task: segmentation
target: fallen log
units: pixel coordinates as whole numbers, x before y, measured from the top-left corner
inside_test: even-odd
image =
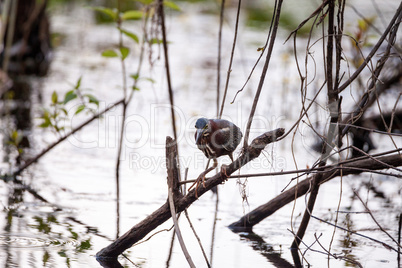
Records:
[[[321,184],[334,178],[341,175],[343,176],[389,168],[391,166],[395,167],[402,166],[402,155],[398,153],[391,155],[371,158],[367,157],[363,157],[363,159],[336,166],[331,166],[311,176],[300,182],[295,186],[278,195],[265,204],[258,207],[238,220],[229,225],[229,228],[236,232],[247,231],[251,231],[252,227],[271,215],[284,206],[293,201],[297,198],[304,195],[309,191],[311,182],[315,176],[321,175],[319,182]]]

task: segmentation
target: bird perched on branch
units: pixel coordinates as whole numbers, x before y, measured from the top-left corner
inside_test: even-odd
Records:
[[[217,167],[217,158],[224,155],[228,155],[233,163],[233,153],[234,151],[241,141],[242,135],[240,128],[228,120],[200,118],[196,121],[195,128],[196,128],[195,139],[198,149],[200,149],[209,160],[205,171],[198,177],[196,181],[189,189],[189,190],[196,185],[196,192],[201,181],[205,187],[204,180],[205,182],[205,175]],[[211,159],[213,159],[214,163],[212,167],[208,168]],[[221,171],[225,172],[224,169]]]

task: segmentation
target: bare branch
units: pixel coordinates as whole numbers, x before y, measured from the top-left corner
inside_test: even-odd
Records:
[[[113,108],[121,104],[126,100],[122,99],[114,103],[107,108],[100,112],[94,115],[90,118],[72,130],[67,134],[60,138],[56,141],[50,145],[40,153],[34,157],[30,159],[10,176],[14,177],[18,175],[24,170],[37,161],[43,156],[59,144],[78,131],[93,121]]]
[[[232,66],[236,44],[238,31],[239,19],[241,7],[241,0],[239,0],[238,3],[237,13],[236,17],[235,30],[231,54],[229,65],[228,67],[226,81],[225,86],[224,93],[221,105],[219,116],[218,118],[221,118],[222,116],[225,102],[228,88],[229,84],[230,76],[232,70]]]
[[[391,20],[387,28],[382,35],[375,46],[373,48],[370,53],[365,59],[364,61],[357,70],[353,73],[351,77],[341,85],[338,89],[339,92],[341,92],[349,86],[358,76],[375,54],[386,38],[386,37],[394,27],[398,28],[399,24],[401,20],[402,12],[402,2],[401,2],[394,16]]]
[[[323,11],[324,7],[328,4],[329,0],[325,0],[308,18],[301,22],[297,28],[291,32],[287,38],[284,43],[286,43],[290,38],[293,34],[297,33],[297,31],[301,28],[311,19],[316,16]]]
[[[279,0],[278,3],[277,7],[275,10],[275,17],[274,24],[271,37],[270,40],[267,54],[265,63],[262,72],[259,84],[254,99],[253,103],[248,120],[244,138],[244,143],[243,147],[247,149],[248,143],[249,133],[255,112],[262,89],[268,68],[272,53],[276,38],[276,36],[279,24],[279,20],[281,12],[281,8],[283,1],[284,0]]]
[[[366,203],[362,200],[360,196],[356,190],[353,190],[354,193],[358,198],[364,207],[366,211],[371,217],[373,220],[383,233],[384,233],[396,244],[398,248],[402,248],[402,247],[399,242],[398,242],[386,231],[385,230],[378,222],[375,218],[371,211],[368,207]]]
[[[287,204],[295,200],[295,197],[299,197],[302,196],[308,192],[310,188],[310,184],[313,177],[319,175],[313,175],[300,182],[295,186],[289,189],[272,199],[267,203],[258,207],[235,222],[230,225],[229,227],[236,230],[251,230],[253,226],[274,213]],[[343,176],[362,173],[361,169],[380,170],[386,168],[381,162],[395,167],[402,166],[402,157],[398,154],[392,154],[394,155],[376,157],[376,161],[372,159],[364,159],[357,161],[340,165],[339,164],[339,169],[334,170],[330,169],[324,173],[321,173],[320,184],[330,180],[340,175],[342,171]]]
[[[191,191],[186,195],[175,202],[176,212],[178,213],[184,210],[197,200],[197,196],[199,197],[211,189],[215,186],[224,182],[226,178],[246,164],[259,156],[261,152],[268,144],[276,141],[283,134],[285,130],[281,128],[267,132],[255,138],[248,148],[244,150],[243,154],[226,168],[226,174],[219,173],[205,181],[205,187],[201,184],[196,195],[195,190]],[[104,260],[116,259],[119,255],[135,243],[143,238],[150,232],[163,223],[168,220],[171,216],[170,210],[168,202],[167,202],[147,217],[142,221],[133,227],[123,235],[117,239],[111,244],[97,253],[97,259],[101,262]]]
[[[163,47],[164,51],[165,63],[165,68],[168,86],[169,96],[171,107],[172,127],[174,135],[174,138],[177,142],[177,134],[175,121],[174,102],[173,91],[171,81],[171,77],[169,63],[167,40],[165,21],[164,11],[163,0],[158,0],[159,5],[158,8],[160,18],[162,34]]]

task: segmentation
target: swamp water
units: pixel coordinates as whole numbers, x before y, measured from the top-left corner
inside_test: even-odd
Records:
[[[119,214],[117,213],[115,169],[121,114],[121,109],[117,107],[58,146],[22,174],[21,179],[51,203],[42,202],[17,185],[0,183],[1,201],[0,232],[0,266],[5,267],[99,267],[95,254],[163,204],[167,198],[165,158],[165,137],[172,136],[168,94],[162,61],[156,61],[152,69],[147,62],[144,67],[144,74],[158,83],[143,82],[129,107],[121,165]],[[218,210],[216,212],[216,196],[210,192],[203,196],[188,209],[191,220],[214,267],[292,267],[293,262],[289,249],[293,239],[291,232],[293,203],[286,206],[254,227],[255,237],[231,232],[227,226],[248,212],[279,194],[294,176],[289,176],[263,177],[228,181],[219,188]],[[199,116],[211,117],[215,115],[217,34],[219,18],[205,11],[203,4],[191,5],[182,3],[183,13],[167,13],[167,28],[179,141],[181,168],[189,167],[188,179],[195,178],[205,167],[207,158],[193,145],[194,123]],[[40,106],[49,102],[54,89],[62,97],[81,76],[83,88],[90,88],[100,101],[100,109],[122,98],[121,68],[118,59],[107,59],[100,56],[102,51],[118,43],[118,31],[111,25],[95,25],[92,11],[81,6],[66,6],[51,10],[52,31],[62,33],[65,37],[60,46],[55,49],[51,69],[46,77],[32,81],[38,92],[33,94],[32,116],[34,125],[39,125]],[[398,215],[401,211],[401,179],[372,174],[333,179],[321,187],[314,213],[319,218],[334,223],[341,196],[338,224],[389,244],[391,240],[379,230],[367,214],[350,212],[362,212],[365,208],[353,196],[353,189],[357,189],[381,223],[393,237],[397,236]],[[296,119],[300,109],[299,79],[296,68],[292,62],[292,43],[277,42],[251,133],[251,139],[268,130],[280,127],[290,128]],[[249,85],[237,98],[234,104],[228,104],[244,82],[259,53],[257,49],[265,44],[265,29],[252,29],[241,25],[235,61],[233,65],[227,103],[223,114],[244,130],[261,70],[259,65]],[[332,244],[332,252],[357,260],[365,267],[397,267],[397,254],[367,239],[336,230]],[[138,267],[166,267],[173,232],[162,231],[147,241],[129,249],[125,254]],[[259,158],[241,169],[242,174],[295,169],[289,138],[268,146]],[[327,267],[328,260],[313,235],[327,248],[333,236],[334,228],[323,222],[312,218],[304,242],[319,252],[307,251],[305,257],[313,267]],[[311,148],[315,141],[312,133],[307,126],[300,129],[293,149],[298,167],[303,168],[315,162],[318,156]],[[188,249],[197,267],[206,267],[199,245],[183,214],[180,220],[180,227]],[[31,134],[31,154],[38,152],[57,138],[54,134],[34,127]],[[232,26],[224,25],[222,76],[221,81],[225,81],[233,34]],[[169,267],[189,267],[179,245],[175,240]],[[296,231],[307,200],[303,197],[297,200],[293,213],[293,223]],[[132,74],[136,69],[139,51],[137,46],[127,60],[127,73]],[[330,259],[330,267],[343,267],[352,265],[346,261]],[[73,127],[85,120],[85,114],[73,117],[67,127]],[[388,1],[387,15],[394,11],[398,1]],[[140,21],[125,24],[128,29],[140,30]],[[327,118],[318,111],[313,117],[324,125]],[[234,25],[235,9],[229,11],[228,22]],[[127,267],[136,267],[122,256],[119,261]],[[170,220],[154,231],[172,228]],[[279,30],[280,39],[285,39],[289,31]],[[153,60],[162,55],[161,50],[154,49]],[[384,137],[376,135],[376,144],[382,144]],[[229,164],[229,158],[222,157],[218,163]],[[2,170],[8,170],[8,163],[3,163]],[[313,3],[306,12],[314,10]],[[323,72],[317,69],[318,76]]]

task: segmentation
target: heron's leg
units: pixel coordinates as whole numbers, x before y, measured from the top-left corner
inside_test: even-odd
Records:
[[[202,183],[205,188],[205,176],[211,171],[217,167],[218,163],[215,157],[214,159],[214,163],[212,167],[208,168],[210,160],[208,160],[207,167],[207,169],[199,175],[199,176],[196,180],[193,185],[192,184],[188,190],[189,192],[195,185],[195,192],[197,199],[198,197],[198,195],[197,194],[199,185]]]
[[[204,178],[205,176],[206,173],[205,173],[208,169],[210,161],[210,159],[208,159],[207,164],[205,169],[196,180],[189,188],[188,191],[189,191],[195,186],[196,186],[196,190],[197,189],[200,182],[199,181],[201,176],[204,174]]]
[[[226,170],[228,166],[229,165],[222,165],[221,168],[221,173],[224,177],[225,175],[226,180],[229,176],[227,174]],[[229,156],[233,164],[234,161],[233,158],[233,154],[231,153],[230,152]]]
[[[208,159],[207,164],[205,170],[207,170],[209,166],[210,160],[212,159]]]
[[[202,183],[205,188],[205,175],[214,169],[218,166],[218,163],[216,158],[213,158],[214,163],[212,167],[208,169],[207,167],[206,169],[203,173],[204,173],[202,179]],[[209,158],[207,166],[208,167],[210,159]]]

